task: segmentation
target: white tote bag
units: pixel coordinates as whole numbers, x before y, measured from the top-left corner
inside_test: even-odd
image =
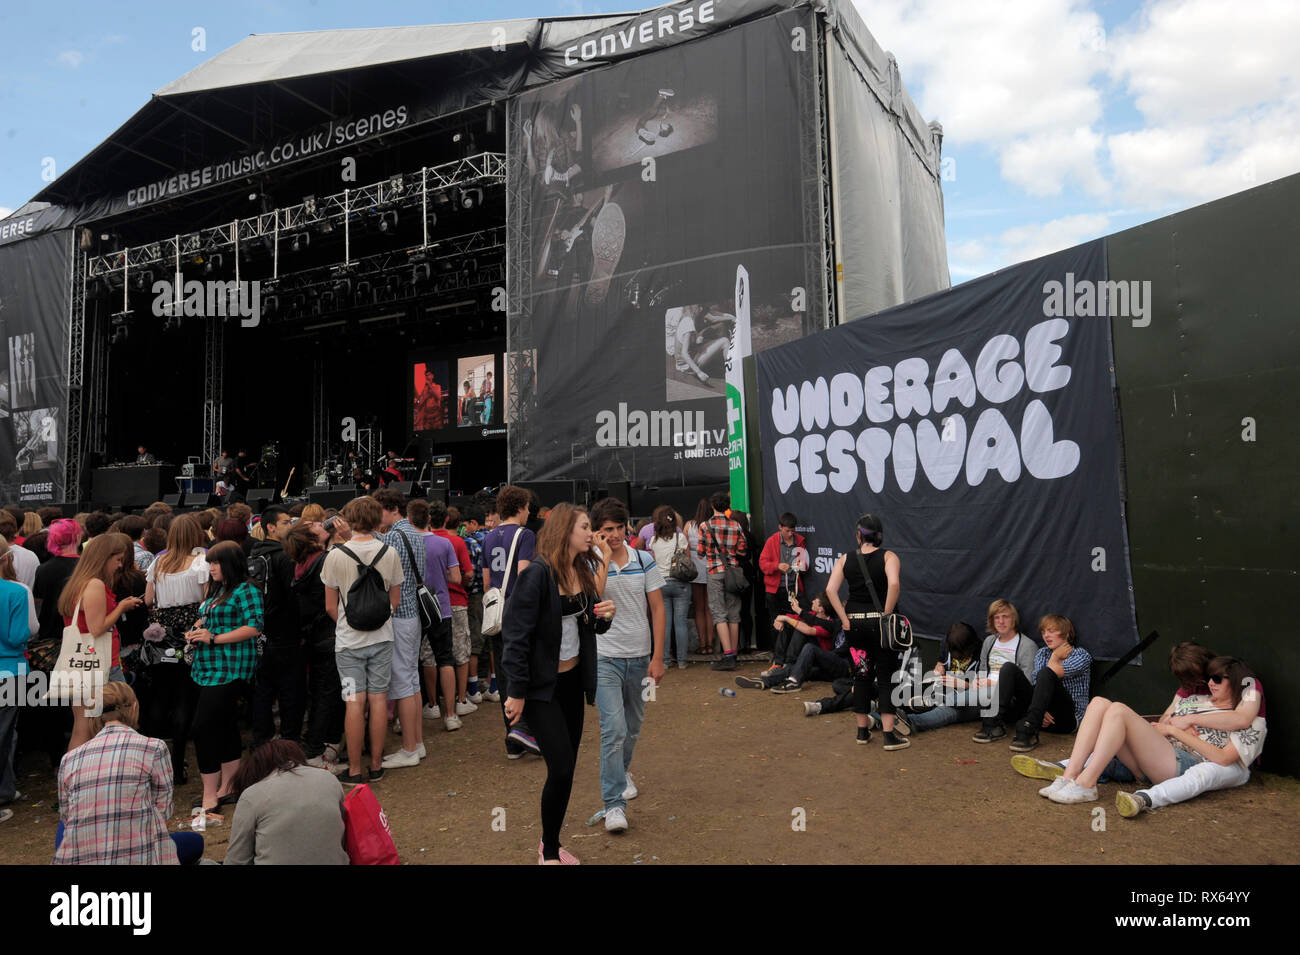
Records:
[[[82,606],[79,599],[74,610],[71,623],[64,628],[61,649],[55,666],[50,675],[50,686],[46,698],[85,707],[94,707],[100,702],[111,666],[112,643],[111,630],[96,636],[81,632],[78,621]]]

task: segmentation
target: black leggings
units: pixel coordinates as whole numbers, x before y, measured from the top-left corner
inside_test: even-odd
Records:
[[[185,766],[185,753],[191,730],[191,723],[199,690],[190,678],[190,666],[180,662],[154,664],[148,667],[151,689],[145,722],[151,735],[172,740],[172,759],[174,776],[181,776]]]
[[[541,803],[543,858],[550,860],[559,859],[560,833],[569,803],[577,756],[584,725],[584,694],[581,681],[581,666],[576,666],[570,670],[559,674],[551,701],[527,700],[525,709],[529,716],[531,728],[547,767],[547,778],[542,792]]]
[[[870,674],[865,677],[858,675],[855,667],[853,687],[853,709],[856,714],[868,714],[871,710],[872,689],[873,685],[880,714],[896,714],[892,691],[894,685],[893,676],[901,666],[901,656],[898,652],[883,650],[880,645],[879,620],[873,618],[865,621],[852,621],[853,627],[849,635],[851,645],[866,651],[871,660]],[[856,608],[848,608],[848,613],[864,612]]]
[[[200,686],[192,731],[199,771],[205,774],[219,773],[223,763],[240,760],[242,753],[242,744],[238,724],[238,700],[243,687],[243,680],[212,686]]]

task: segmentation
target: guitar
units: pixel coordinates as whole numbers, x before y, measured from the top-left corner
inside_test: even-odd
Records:
[[[571,228],[561,231],[551,239],[549,252],[545,259],[549,262],[554,260],[554,264],[546,269],[546,274],[556,279],[562,274],[568,257],[578,239],[584,234],[586,225],[590,218],[608,202],[616,188],[617,184],[612,184],[606,188],[604,196],[590,207]]]
[[[280,496],[282,500],[287,497],[287,493],[289,485],[296,470],[296,466],[293,466],[281,492]]]

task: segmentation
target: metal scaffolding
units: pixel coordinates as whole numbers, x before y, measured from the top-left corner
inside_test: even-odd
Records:
[[[205,371],[204,412],[202,446],[205,464],[215,461],[221,452],[224,387],[224,342],[225,320],[212,318],[205,321]]]
[[[69,233],[70,253],[69,295],[68,382],[65,401],[66,415],[66,447],[64,499],[75,502],[81,500],[81,477],[83,469],[83,390],[86,301],[86,282],[85,255],[76,248],[74,231]]]

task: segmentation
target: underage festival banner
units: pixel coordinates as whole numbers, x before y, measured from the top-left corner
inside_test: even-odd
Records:
[[[1105,244],[1099,240],[1011,268],[756,356],[764,499],[769,526],[782,511],[793,511],[809,537],[813,577],[824,584],[837,557],[853,545],[857,515],[871,511],[883,521],[885,545],[902,559],[902,590],[899,606],[922,636],[942,637],[953,622],[965,621],[984,633],[988,604],[1007,598],[1019,609],[1021,630],[1038,640],[1037,620],[1047,612],[1067,615],[1094,658],[1115,659],[1137,643],[1121,481],[1121,441],[1114,387],[1109,309],[1121,297],[1106,279]]]

